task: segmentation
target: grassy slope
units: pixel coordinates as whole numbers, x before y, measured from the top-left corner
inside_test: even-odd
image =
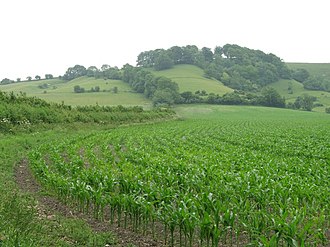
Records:
[[[222,95],[228,92],[232,92],[233,90],[225,86],[220,82],[216,80],[212,79],[205,78],[203,70],[195,66],[191,65],[177,65],[171,69],[160,71],[149,70],[157,76],[164,76],[169,78],[178,83],[180,92],[188,91],[195,92],[198,90],[204,90],[208,93],[213,93],[217,94]]]
[[[269,85],[277,90],[280,94],[286,98],[287,102],[293,102],[299,96],[306,94],[317,97],[317,103],[320,103],[324,105],[323,107],[318,107],[313,109],[313,111],[317,111],[324,112],[325,107],[330,107],[330,92],[320,91],[306,90],[301,83],[294,80],[280,80],[280,81],[273,83]],[[294,69],[303,68],[307,70],[312,75],[318,75],[323,76],[330,77],[330,64],[322,64],[312,63],[314,64],[306,63],[288,63],[289,68]],[[293,90],[293,94],[288,94],[288,88],[290,82]]]
[[[58,79],[37,81],[24,82],[0,86],[0,90],[8,92],[13,91],[17,93],[21,91],[26,93],[29,96],[35,96],[48,101],[60,103],[63,101],[68,105],[95,105],[96,103],[100,105],[139,105],[149,107],[151,102],[143,97],[143,95],[132,92],[130,86],[119,80],[111,80],[97,79],[86,77],[81,77],[68,82],[64,82]],[[99,86],[101,91],[97,93],[87,93],[79,94],[72,92],[75,85],[85,88],[85,90],[90,90],[92,87]],[[117,94],[110,92],[101,92],[104,90],[110,90],[115,87],[119,88]],[[48,84],[48,89],[43,89],[39,88],[38,85]]]
[[[330,77],[330,63],[287,63],[288,67],[291,69],[295,69],[302,68],[307,70],[310,74],[315,75]]]

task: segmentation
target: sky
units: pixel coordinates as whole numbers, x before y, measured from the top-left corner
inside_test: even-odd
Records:
[[[329,6],[328,0],[165,0],[28,0],[0,0],[0,80],[7,78],[11,79],[42,76],[46,74],[63,75],[68,68],[78,64],[88,67],[93,65],[100,68],[104,64],[120,67],[127,63],[135,65],[139,52],[161,48],[167,49],[173,46],[197,45],[200,49],[204,47],[213,48],[227,44],[234,44],[275,54],[286,62],[330,63],[330,34],[328,25],[330,21]]]

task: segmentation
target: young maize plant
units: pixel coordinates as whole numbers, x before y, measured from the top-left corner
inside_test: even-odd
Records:
[[[88,212],[92,209],[95,217],[101,219],[107,215],[112,223],[116,222],[119,227],[129,227],[134,231],[155,236],[162,234],[165,243],[170,246],[217,246],[224,244],[231,246],[253,245],[268,246],[303,246],[324,245],[329,243],[325,233],[329,227],[330,169],[329,170],[330,136],[328,122],[313,119],[301,120],[239,118],[235,119],[218,118],[206,120],[175,121],[151,125],[123,127],[102,132],[73,140],[69,139],[55,144],[46,144],[31,152],[30,159],[31,166],[37,178],[48,188],[55,191],[65,202],[75,204],[81,211]],[[162,232],[156,229],[160,223],[163,227]]]

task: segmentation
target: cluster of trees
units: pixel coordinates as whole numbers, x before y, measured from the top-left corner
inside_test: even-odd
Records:
[[[189,104],[192,103],[206,103],[213,104],[236,105],[257,105],[282,108],[286,106],[284,98],[280,96],[280,95],[274,88],[268,87],[263,89],[260,95],[252,93],[247,93],[243,91],[239,91],[235,90],[235,91],[231,93],[227,93],[222,96],[213,94],[214,93],[207,94],[203,94],[207,97],[200,97],[201,94],[196,91],[194,95],[192,92],[184,92],[180,94],[181,98],[181,103]]]
[[[134,67],[128,64],[125,64],[122,69],[122,80],[130,85],[133,89],[135,91],[139,93],[143,93],[146,97],[152,100],[155,106],[164,105],[171,105],[175,103],[180,103],[180,97],[178,84],[170,79],[165,77],[156,77],[150,72],[138,67]]]
[[[217,46],[213,52],[210,48],[204,47],[201,49],[194,45],[183,46],[185,47],[174,46],[166,50],[160,49],[142,52],[138,56],[137,61],[137,65],[141,67],[152,67],[156,70],[168,69],[177,64],[192,64],[201,67],[204,71],[206,76],[215,78],[221,81],[226,85],[234,89],[248,91],[255,91],[267,85],[280,79],[287,79],[291,78],[291,71],[281,59],[273,54],[266,54],[259,50],[254,50],[236,45],[227,44],[223,47]]]
[[[93,77],[97,79],[101,78],[108,79],[113,79],[118,80],[122,78],[121,72],[119,68],[117,67],[112,67],[109,65],[105,64],[101,66],[101,69],[99,69],[95,66],[91,66],[87,68],[81,65],[76,65],[73,67],[68,68],[66,72],[61,78],[65,80],[70,80],[83,76]]]
[[[311,111],[314,106],[314,102],[318,99],[316,97],[308,95],[309,94],[305,94],[302,96],[298,96],[295,101],[294,103],[288,103],[287,107],[293,109],[303,110],[307,111]]]
[[[74,92],[77,93],[94,92],[101,92],[101,90],[99,86],[92,87],[90,90],[84,90],[86,89],[78,85],[77,85],[75,86],[74,87]],[[118,87],[114,86],[116,87],[114,87],[110,90],[102,90],[102,92],[109,92],[118,93]]]

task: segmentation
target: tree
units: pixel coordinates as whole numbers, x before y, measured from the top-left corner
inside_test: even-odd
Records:
[[[45,74],[45,78],[48,79],[53,79],[53,75],[51,74]]]
[[[168,51],[168,53],[174,63],[174,64],[178,64],[182,63],[183,49],[181,47],[177,46],[175,46],[171,47]]]
[[[173,61],[168,54],[164,51],[160,53],[155,60],[154,67],[154,69],[160,71],[158,70],[163,70],[168,69],[172,67],[173,67],[174,63]]]
[[[1,82],[1,84],[8,84],[12,83],[12,80],[8,79],[9,78],[4,78]]]
[[[294,107],[297,109],[301,109],[307,111],[311,111],[313,107],[313,103],[316,101],[316,97],[311,96],[307,94],[302,95],[304,96],[298,96],[295,101],[294,103]]]
[[[78,85],[77,85],[75,86],[74,87],[74,92],[77,93],[84,93],[85,91],[86,90]]]
[[[199,53],[198,47],[194,45],[187,45],[187,46],[182,48],[183,50],[182,59],[182,63],[187,64],[195,64],[197,62],[197,58]]]
[[[80,65],[76,65],[73,67],[68,68],[66,72],[63,76],[63,79],[66,80],[70,80],[83,76],[87,75],[86,74],[86,68],[84,66]]]
[[[156,90],[152,98],[153,105],[156,106],[170,106],[174,104],[175,100],[173,97],[171,90],[167,89],[162,89],[160,90]]]
[[[33,77],[29,76],[25,78],[29,81],[33,80],[32,79],[32,78]]]
[[[37,80],[41,80],[41,77],[38,75],[36,75],[35,78]]]
[[[326,108],[325,107],[325,112],[329,114],[330,114],[330,107]]]
[[[210,48],[204,47],[203,47],[201,51],[202,51],[202,55],[203,55],[205,61],[208,62],[212,62],[213,60],[213,53]]]
[[[111,66],[107,64],[103,64],[101,67],[101,71],[105,71],[109,69],[110,67],[111,69]]]
[[[97,67],[95,66],[90,66],[86,71],[86,75],[89,77],[95,77],[98,71],[99,71]]]
[[[16,81],[17,82],[21,82],[21,78],[17,78]]]
[[[96,91],[94,92],[100,92],[100,87],[99,86],[95,86],[94,90]]]
[[[292,78],[299,82],[303,83],[304,81],[308,79],[309,75],[310,76],[308,71],[305,69],[300,68],[292,72]]]
[[[285,107],[285,100],[275,89],[271,87],[267,87],[262,90],[262,96],[260,102],[261,106],[262,105],[273,107],[281,107],[279,108]]]

